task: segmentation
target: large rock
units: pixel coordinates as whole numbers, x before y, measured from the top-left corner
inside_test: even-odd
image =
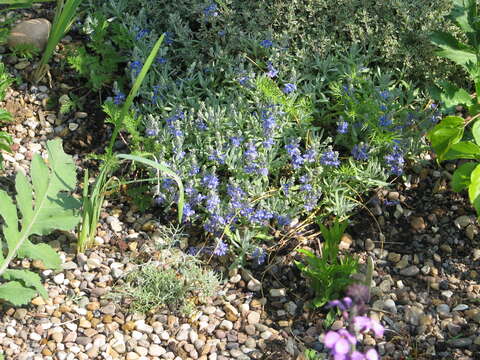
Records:
[[[47,43],[51,27],[51,23],[46,19],[42,18],[32,19],[23,21],[18,24],[12,29],[7,41],[10,48],[15,48],[15,46],[23,44],[30,44],[36,47],[39,51],[43,51]]]

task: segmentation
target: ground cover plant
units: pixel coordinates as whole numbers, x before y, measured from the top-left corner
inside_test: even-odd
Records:
[[[214,247],[216,254],[227,255],[229,242],[233,252],[238,254],[248,248],[252,259],[257,259],[269,237],[269,227],[283,228],[299,217],[307,217],[316,211],[322,218],[328,215],[347,216],[358,204],[362,194],[375,187],[385,185],[390,175],[398,176],[402,174],[405,158],[419,151],[420,135],[437,120],[432,109],[424,110],[426,103],[419,100],[419,92],[406,83],[364,66],[370,59],[358,49],[341,56],[333,56],[321,61],[315,60],[314,72],[299,75],[293,67],[303,69],[299,62],[312,60],[294,59],[290,49],[283,46],[281,40],[272,39],[267,26],[254,29],[248,23],[240,32],[240,41],[233,42],[221,29],[234,13],[235,3],[214,3],[188,10],[183,5],[161,20],[149,15],[160,6],[156,3],[143,4],[118,1],[102,6],[104,14],[96,17],[111,18],[118,25],[108,27],[112,37],[122,37],[133,45],[125,71],[132,81],[136,79],[159,28],[165,29],[165,43],[139,91],[141,101],[136,104],[136,117],[128,130],[131,135],[131,149],[138,154],[148,155],[165,162],[184,181],[186,198],[183,220],[188,226],[203,227],[208,241],[195,247]],[[179,196],[171,180],[166,178],[160,185],[153,188],[154,204],[168,212]],[[125,98],[123,84],[115,83],[113,103],[121,107]],[[254,243],[241,247],[236,239],[248,239]],[[197,25],[194,30],[185,23],[194,19]]]
[[[5,71],[5,67],[3,63],[0,63],[0,101],[3,101],[5,97],[6,91],[13,81],[13,78]],[[0,131],[0,171],[3,166],[3,162],[2,151],[11,152],[10,146],[13,142],[11,135],[4,131]],[[12,117],[10,113],[6,109],[0,108],[0,124],[12,121]]]

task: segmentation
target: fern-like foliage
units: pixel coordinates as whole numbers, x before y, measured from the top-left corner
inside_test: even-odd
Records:
[[[31,169],[31,182],[21,172],[17,173],[15,184],[16,192],[15,202],[5,191],[0,190],[0,214],[5,222],[2,228],[3,235],[0,239],[0,249],[7,248],[6,258],[4,252],[0,250],[0,274],[6,282],[0,284],[0,298],[8,301],[15,305],[27,304],[37,293],[47,298],[47,294],[41,283],[39,276],[31,271],[23,270],[8,269],[10,262],[16,257],[41,260],[46,267],[55,269],[60,266],[61,260],[56,251],[46,244],[34,244],[28,239],[32,235],[46,235],[57,229],[62,230],[70,230],[74,228],[79,219],[76,212],[80,205],[79,201],[67,194],[75,189],[76,183],[76,175],[74,162],[70,156],[64,153],[60,139],[47,141],[48,159],[48,164],[37,154],[33,157]],[[18,214],[22,214],[20,220]]]

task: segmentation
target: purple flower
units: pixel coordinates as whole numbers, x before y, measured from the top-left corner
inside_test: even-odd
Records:
[[[256,164],[247,164],[249,165],[245,165],[243,171],[248,174],[252,174],[256,172],[258,168],[258,165]]]
[[[167,61],[167,59],[163,57],[157,57],[155,61],[156,63],[161,65],[166,63]]]
[[[341,329],[336,332],[332,331],[327,332],[323,340],[326,347],[330,349],[335,357],[335,359],[337,355],[346,355],[351,351],[351,346],[356,344],[356,340],[355,336],[351,334],[345,329]]]
[[[166,32],[164,32],[164,40],[166,45],[169,45],[173,43],[174,34],[168,31]]]
[[[352,306],[353,301],[352,300],[350,297],[345,297],[341,300],[334,300],[329,302],[326,307],[328,308],[337,307],[342,311],[344,311]]]
[[[136,41],[140,40],[144,37],[148,35],[150,32],[150,30],[146,29],[140,29],[137,33],[135,39]]]
[[[267,136],[271,134],[273,131],[276,125],[276,123],[274,115],[270,112],[266,110],[264,110],[263,109],[261,119],[262,117],[262,125],[264,130],[264,134]]]
[[[258,157],[258,153],[255,145],[253,142],[249,142],[246,146],[247,148],[244,153],[244,155],[248,161],[252,161],[256,159]]]
[[[203,10],[204,15],[207,17],[214,17],[218,16],[218,12],[217,11],[218,7],[217,4],[213,3],[212,3]]]
[[[246,86],[248,85],[247,83],[250,79],[250,77],[248,76],[242,76],[242,77],[238,79],[238,81],[242,86]]]
[[[349,126],[348,122],[344,121],[342,121],[338,123],[337,132],[340,134],[346,134],[348,131],[348,126]]]
[[[379,125],[382,127],[387,127],[393,124],[392,120],[389,117],[389,116],[385,114],[381,116],[379,120]]]
[[[381,91],[379,94],[380,96],[383,100],[387,100],[390,96],[390,92],[387,90],[383,90],[385,91]]]
[[[260,42],[260,45],[265,48],[269,48],[273,46],[273,42],[271,40],[265,39]]]
[[[218,177],[214,174],[210,173],[206,174],[205,174],[202,180],[202,185],[208,188],[209,189],[215,189],[218,187],[219,183]]]
[[[122,92],[117,92],[113,100],[114,104],[119,105],[123,103],[125,101],[126,97]]]
[[[207,232],[214,233],[218,230],[223,228],[226,224],[226,222],[225,218],[218,214],[212,214],[209,219],[204,225],[204,228]]]
[[[214,255],[219,256],[223,256],[227,254],[228,250],[228,244],[227,244],[221,240],[220,239],[217,243],[217,244],[214,251],[213,252]]]
[[[315,162],[317,153],[316,150],[312,149],[310,149],[304,154],[303,158],[305,161],[310,163]]]
[[[214,193],[212,194],[206,198],[206,208],[208,212],[213,213],[218,207],[220,203],[220,199],[217,194]]]
[[[285,94],[289,94],[295,91],[296,91],[297,88],[295,84],[291,83],[286,83],[283,89],[283,91]]]
[[[379,323],[367,316],[355,316],[353,320],[354,324],[354,325],[358,331],[363,332],[364,332],[372,330],[374,333],[376,337],[382,337],[384,333],[384,327]]]
[[[189,175],[192,176],[196,175],[200,172],[200,168],[196,165],[192,165],[192,167],[190,171],[189,170]]]
[[[328,150],[323,153],[322,153],[320,161],[321,164],[327,166],[331,166],[338,167],[340,164],[337,153],[331,150]]]
[[[404,161],[403,155],[399,148],[395,145],[393,149],[393,152],[385,156],[385,159],[387,164],[390,168],[390,172],[395,175],[399,176],[403,173],[403,169]]]
[[[252,253],[251,255],[253,259],[257,262],[258,265],[260,265],[264,264],[265,260],[266,260],[267,254],[265,250],[257,247]]]
[[[262,224],[267,221],[273,218],[273,214],[267,211],[262,209],[259,209],[254,212],[254,214],[250,216],[250,221],[254,223]]]
[[[277,215],[277,217],[276,217],[278,225],[282,227],[290,224],[291,223],[291,219],[287,216],[281,215]]]
[[[272,138],[271,137],[267,138],[267,139],[263,141],[262,146],[263,144],[264,148],[268,149],[272,148],[275,143],[275,140]]]
[[[259,173],[263,176],[268,176],[269,172],[268,168],[264,167],[260,167],[262,168],[259,168]]]
[[[267,66],[268,68],[267,76],[271,78],[273,78],[277,76],[278,74],[278,70],[274,68],[274,67],[270,61]]]
[[[225,157],[226,155],[221,153],[217,150],[214,150],[213,153],[208,156],[208,159],[212,161],[218,162],[220,164],[225,164]]]
[[[281,187],[285,195],[288,195],[290,187],[292,186],[292,183],[286,183],[281,186]]]
[[[354,158],[355,159],[359,161],[363,161],[368,159],[368,151],[369,149],[367,145],[363,145],[356,144],[353,148],[351,152],[351,153]]]
[[[145,134],[145,135],[149,137],[153,137],[157,135],[157,130],[153,129],[146,129]]]
[[[134,61],[130,63],[130,68],[133,72],[135,76],[137,76],[141,70],[143,66],[143,64],[139,61]]]
[[[194,215],[195,213],[195,212],[192,208],[192,207],[189,203],[185,203],[184,205],[183,212],[184,220],[185,220],[190,217]]]
[[[242,140],[243,142],[243,137],[237,136],[233,136],[235,137],[231,137],[230,140],[231,144],[235,147],[237,147],[241,146]]]

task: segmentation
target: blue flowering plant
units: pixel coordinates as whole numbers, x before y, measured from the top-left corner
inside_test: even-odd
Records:
[[[358,260],[350,255],[345,255],[341,256],[339,253],[339,246],[341,239],[348,224],[346,221],[340,222],[337,219],[329,229],[322,224],[319,224],[324,242],[321,251],[321,256],[316,256],[312,251],[304,249],[298,250],[304,257],[306,263],[295,261],[296,265],[309,280],[315,293],[315,297],[312,302],[313,307],[323,307],[329,301],[339,297],[348,285],[352,284],[353,280],[349,277],[358,271]]]

